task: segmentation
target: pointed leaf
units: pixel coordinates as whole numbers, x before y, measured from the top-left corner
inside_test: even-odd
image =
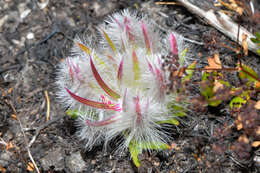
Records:
[[[135,109],[137,117],[137,124],[140,124],[141,120],[141,110],[139,101],[139,97],[138,96],[134,98]]]
[[[135,51],[133,49],[132,55],[133,65],[134,77],[135,81],[139,80],[141,76],[139,75],[141,75],[140,72],[139,62]]]
[[[188,51],[188,48],[185,48],[180,54],[179,58],[179,62],[180,66],[183,66],[184,64],[185,57]]]
[[[138,154],[141,153],[141,149],[138,147],[137,146],[135,142],[131,142],[128,147],[129,147],[129,151],[132,159],[136,167],[140,167],[141,163],[141,162],[138,158]]]
[[[91,50],[83,44],[78,42],[76,43],[80,48],[80,49],[87,53],[89,56],[91,54]]]
[[[146,24],[142,22],[142,32],[143,30],[144,39],[147,51],[147,54],[150,54],[151,52],[151,47],[150,40],[148,36],[148,32]]]
[[[178,55],[178,49],[176,39],[173,33],[171,33],[170,36],[170,41],[171,51],[173,55]]]
[[[82,115],[85,113],[82,111],[70,109],[66,111],[66,113],[69,117],[70,115],[70,118],[75,119],[81,115]]]
[[[194,69],[195,69],[197,61],[194,61],[193,63],[188,66],[188,70],[186,70],[187,75],[182,78],[182,83],[186,81],[189,81],[191,78],[194,72],[193,68]]]
[[[200,87],[200,93],[205,97],[207,98],[205,99],[208,99],[214,96],[213,87],[214,87],[212,82],[209,81],[208,78],[211,74],[206,72],[204,72],[202,76],[202,81],[204,81]]]
[[[163,94],[166,88],[164,81],[164,78],[162,73],[160,69],[156,67],[155,66],[156,78],[157,79],[160,90],[160,95],[163,96]]]
[[[112,41],[109,37],[107,33],[102,29],[101,29],[109,45],[114,53],[116,53],[116,48]]]
[[[160,121],[156,122],[159,124],[168,124],[179,125],[180,124],[178,120],[174,118],[173,119]]]
[[[260,40],[260,32],[256,32],[255,34],[258,39]]]
[[[71,92],[69,89],[65,88],[66,90],[70,95],[70,96],[79,102],[89,106],[92,107],[100,109],[107,109],[114,110],[114,106],[110,106],[107,104],[99,102],[89,100],[81,97]]]
[[[94,121],[86,120],[86,123],[90,126],[98,127],[107,125],[112,123],[116,121],[118,116],[119,115],[114,115],[104,120],[98,121]]]
[[[154,74],[154,70],[152,64],[146,59],[148,66],[149,69],[152,74]]]
[[[157,150],[163,150],[170,149],[170,146],[164,143],[160,142],[143,142],[141,143],[142,149]]]
[[[132,44],[134,43],[134,35],[131,33],[129,24],[127,22],[126,27],[126,31],[129,39]]]
[[[251,41],[256,44],[260,43],[260,40],[256,38],[250,38]]]
[[[184,117],[186,115],[186,111],[188,111],[181,105],[174,103],[176,101],[173,101],[169,103],[168,108],[173,114],[173,116],[180,117]]]
[[[222,100],[218,100],[211,99],[207,100],[208,101],[208,105],[213,107],[217,107],[220,103],[221,105]]]
[[[120,83],[121,83],[122,79],[123,72],[123,68],[124,58],[122,58],[120,63],[119,66],[118,70],[117,77]]]
[[[147,150],[161,150],[170,149],[170,146],[164,143],[160,142],[143,142],[139,143],[134,140],[132,140],[129,145],[129,149],[131,156],[131,157],[133,161],[136,166],[136,167],[140,167],[141,163],[141,162],[138,158],[138,154],[140,154],[144,149]]]
[[[257,83],[260,82],[258,78],[258,76],[256,72],[251,68],[250,67],[243,64],[242,65],[243,71],[242,68],[239,72],[239,75],[240,79],[248,79],[248,83],[250,86],[251,81],[252,82],[254,83],[256,88],[257,88]]]
[[[98,83],[103,90],[110,96],[115,99],[116,99],[120,98],[120,95],[115,92],[110,88],[107,85],[102,79],[97,70],[95,66],[91,57],[90,58],[90,62],[92,71],[95,78]]]

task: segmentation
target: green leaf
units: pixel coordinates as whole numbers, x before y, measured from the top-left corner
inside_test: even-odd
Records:
[[[79,116],[85,113],[83,111],[75,110],[70,110],[72,109],[68,110],[67,109],[66,113],[69,117],[70,115],[70,118],[75,119]]]
[[[209,85],[201,87],[200,86],[200,91],[201,93],[207,100],[214,96],[213,87],[214,86],[207,86]]]
[[[256,32],[255,35],[259,40],[260,38],[260,32]]]
[[[207,72],[203,72],[202,79],[202,81],[204,81],[208,80],[208,78],[211,74]]]
[[[139,159],[138,158],[138,154],[140,154],[142,150],[138,147],[137,147],[136,143],[132,142],[129,144],[129,149],[131,157],[133,161],[136,166],[136,167],[140,167],[141,163]]]
[[[221,80],[220,78],[219,82],[227,87],[230,87],[231,86],[229,82],[227,81]]]
[[[177,103],[176,102],[174,99],[173,101],[169,102],[167,106],[168,110],[174,115],[172,116],[179,117],[184,117],[186,114],[187,109],[182,105],[180,105]],[[187,102],[186,104],[188,104]]]
[[[260,49],[258,49],[257,51],[257,55],[258,53],[260,56]]]
[[[248,79],[247,85],[249,85],[253,82],[256,86],[256,83],[260,82],[256,79],[258,79],[258,76],[256,72],[251,68],[243,64],[242,63],[242,68],[244,69],[239,71],[239,75],[240,79]]]
[[[217,107],[220,103],[221,105],[222,100],[213,100],[209,99],[208,101],[208,105],[210,106]]]
[[[137,168],[138,167],[141,165],[140,159],[139,161],[138,157],[138,153],[139,155],[144,149],[147,150],[162,150],[171,148],[169,147],[170,146],[164,143],[156,142],[158,143],[144,142],[140,144],[138,143],[134,140],[132,140],[129,145],[128,147],[129,147],[130,154],[133,161]]]
[[[168,124],[179,125],[179,121],[177,119],[173,118],[174,119],[160,121],[156,122],[159,124]]]
[[[191,78],[194,72],[194,70],[186,70],[187,75],[182,78],[182,83],[186,82],[184,81],[189,81]],[[188,69],[194,69],[196,67],[196,63],[198,62],[194,61],[193,63],[188,66]]]
[[[144,149],[148,150],[146,149],[151,150],[162,150],[169,149],[170,147],[170,146],[164,143],[158,142],[154,143],[148,142],[143,142],[142,145],[142,149]]]
[[[256,38],[250,38],[251,41],[256,44],[260,43],[260,40]]]
[[[230,102],[230,104],[229,104],[231,109],[235,108],[239,108],[244,104],[246,103],[246,99],[245,101],[242,97],[236,96],[238,97],[234,97]]]
[[[244,71],[240,70],[239,72],[239,76],[241,79],[245,79],[246,78],[251,81],[255,82],[256,81],[255,78],[258,78],[257,73],[251,68],[243,64],[242,63],[242,67]],[[253,77],[252,77],[248,74],[246,73],[250,73]]]
[[[211,106],[215,107],[219,105],[220,103],[221,105],[222,100],[217,100],[213,98],[214,96],[215,95],[213,90],[214,86],[214,82],[212,80],[208,85],[204,85],[200,87],[200,91],[201,95],[203,95],[206,99],[208,103],[209,106]],[[202,76],[202,81],[206,81],[209,82],[208,76],[209,77],[210,75],[217,76],[215,75],[219,75],[215,72],[210,73],[204,72]],[[220,83],[226,85],[226,86],[230,86],[230,84],[229,83],[222,80],[220,80]]]
[[[188,51],[188,48],[185,48],[180,54],[179,58],[179,62],[180,66],[183,66],[185,57]]]

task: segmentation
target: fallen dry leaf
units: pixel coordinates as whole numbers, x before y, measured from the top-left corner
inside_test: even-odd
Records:
[[[256,108],[254,109],[260,109],[260,100],[258,101],[257,101],[254,107]]]
[[[9,88],[8,90],[8,94],[11,94],[13,90],[13,88]]]
[[[256,131],[256,134],[259,135],[260,135],[260,127],[259,125]]]
[[[241,122],[237,124],[237,130],[241,130],[243,128],[243,124]]]
[[[207,72],[211,72],[215,70],[216,69],[221,69],[222,67],[221,62],[219,58],[219,54],[217,52],[213,57],[209,57],[208,59],[208,63],[209,65],[205,67],[205,68]]]
[[[260,146],[260,141],[254,141],[251,145],[253,146],[251,147],[256,147]]]
[[[6,146],[6,150],[8,150],[14,148],[14,145],[10,142],[8,142]]]
[[[12,119],[17,121],[18,120],[16,114],[13,114],[11,115]]]
[[[27,170],[31,172],[35,171],[34,170],[34,166],[32,162],[29,162],[27,165]]]
[[[244,10],[243,8],[238,5],[236,1],[232,0],[229,0],[229,3],[227,3],[221,0],[218,0],[219,3],[225,7],[231,10],[236,12],[240,15],[242,15]],[[221,6],[218,4],[216,5],[214,6]]]
[[[243,127],[243,125],[241,121],[242,121],[241,115],[238,115],[237,119],[235,121],[235,125],[236,123],[237,130],[241,130]]]
[[[0,172],[5,173],[6,171],[7,170],[0,165]]]
[[[242,45],[245,57],[246,56],[248,55],[248,47],[247,38],[248,36],[247,35],[243,33],[242,36]]]
[[[255,88],[260,88],[260,82],[258,82],[255,84]]]
[[[243,135],[239,137],[238,141],[240,142],[244,142],[246,144],[250,143],[249,142],[249,140],[246,135]]]
[[[218,81],[220,80],[215,80],[214,83],[213,91],[215,94],[217,90],[225,88],[224,87],[224,85],[223,84]]]

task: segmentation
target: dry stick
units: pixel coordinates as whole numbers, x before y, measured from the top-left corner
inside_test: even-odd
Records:
[[[49,121],[50,117],[50,100],[48,95],[48,91],[47,90],[43,93],[45,93],[45,97],[47,102],[47,106],[46,117],[46,121]]]
[[[20,127],[21,130],[25,140],[27,150],[29,157],[33,164],[35,169],[36,169],[37,173],[40,173],[39,169],[36,164],[36,162],[35,162],[33,157],[32,156],[31,152],[30,151],[30,147],[28,145],[28,140],[23,129],[21,121],[19,116],[18,115],[16,110],[14,106],[11,101],[8,101],[8,102],[10,106],[13,111],[13,113],[17,115],[17,117]]]
[[[31,147],[32,145],[33,144],[40,133],[40,131],[44,129],[50,125],[51,124],[65,117],[66,115],[65,113],[63,116],[59,116],[56,118],[48,121],[44,124],[38,127],[36,130],[35,134],[32,138],[28,145],[28,147]],[[32,130],[34,130],[33,128]]]
[[[227,36],[234,41],[238,39],[240,46],[242,43],[242,35],[245,34],[249,37],[247,37],[248,49],[250,50],[257,54],[257,48],[258,50],[257,44],[253,43],[250,39],[250,38],[255,37],[253,34],[248,31],[243,27],[240,27],[240,31],[238,34],[238,29],[239,25],[234,22],[233,22],[231,18],[222,12],[217,11],[216,13],[212,10],[210,10],[206,11],[198,7],[191,3],[187,0],[176,0],[179,2],[185,7],[193,13],[199,16],[204,19],[209,24]],[[239,37],[236,36],[239,35]]]
[[[178,3],[174,2],[155,2],[156,5],[178,5]]]

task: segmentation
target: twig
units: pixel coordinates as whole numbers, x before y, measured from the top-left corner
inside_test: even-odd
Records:
[[[0,139],[0,144],[4,145],[5,146],[9,145],[1,138]]]
[[[47,106],[46,117],[46,121],[49,121],[50,117],[50,102],[48,94],[48,93],[47,89],[44,93],[45,93],[45,97],[47,102]]]
[[[16,110],[14,106],[11,101],[6,101],[8,102],[10,106],[13,111],[13,113],[17,115],[17,117],[20,127],[21,130],[25,140],[27,150],[29,157],[32,162],[34,166],[34,169],[35,167],[37,173],[40,173],[39,168],[38,168],[34,159],[32,156],[29,145],[28,144],[28,140],[23,129],[21,121],[19,116],[18,115]]]
[[[40,131],[47,127],[51,124],[61,119],[67,115],[65,114],[62,116],[58,116],[57,118],[50,120],[44,124],[40,126],[36,129],[35,135],[32,137],[31,141],[30,141],[28,146],[31,147],[32,145],[33,144],[40,133]],[[30,129],[33,130],[35,129]]]
[[[155,2],[156,5],[180,5],[178,3],[174,2]]]
[[[204,45],[204,43],[202,42],[197,42],[199,41],[189,39],[184,37],[183,39],[188,42],[190,42],[194,44],[200,45]]]
[[[256,53],[258,48],[256,44],[251,41],[250,38],[255,37],[253,34],[248,31],[243,27],[240,27],[240,31],[238,35],[238,27],[239,27],[237,23],[233,22],[231,18],[222,12],[216,12],[217,14],[212,10],[205,11],[199,7],[198,7],[191,3],[187,0],[176,0],[179,2],[185,7],[193,13],[199,16],[204,19],[207,23],[214,27],[234,41],[238,39],[240,46],[242,43],[242,35],[245,34],[249,37],[247,37],[248,49]],[[239,37],[236,36],[239,35]]]
[[[21,65],[19,64],[17,65],[10,66],[2,69],[0,69],[0,74],[13,69],[17,69],[21,67]]]

